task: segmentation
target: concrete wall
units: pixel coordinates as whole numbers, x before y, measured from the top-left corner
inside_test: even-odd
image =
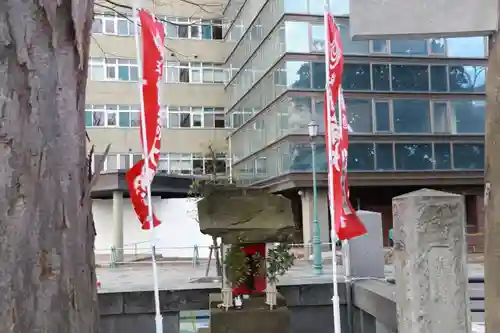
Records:
[[[395,298],[395,285],[385,282],[372,280],[354,282],[352,290],[352,297],[353,333],[397,333],[397,320]],[[101,333],[155,333],[153,291],[144,292],[108,293],[99,294],[99,305],[101,317]],[[278,287],[279,291],[285,298],[289,308],[292,312],[292,333],[333,333],[332,284],[311,284],[307,285],[291,285]],[[204,310],[208,309],[209,293],[220,293],[220,289],[204,289],[161,291],[160,296],[161,308],[164,318],[164,333],[179,333],[179,311],[187,311]],[[484,279],[471,279],[469,285],[470,304],[473,322],[484,322]],[[342,333],[348,333],[347,301],[345,284],[339,286],[341,309]]]
[[[154,311],[153,292],[146,292],[139,292],[104,294],[99,294],[99,304],[101,316],[101,333],[154,333]],[[286,299],[289,308],[292,312],[291,318],[292,322],[292,333],[333,333],[333,311],[331,303],[332,293],[332,284],[315,284],[309,285],[282,286],[278,289]],[[161,310],[164,316],[164,333],[179,333],[179,311],[188,311],[208,309],[209,294],[220,292],[220,289],[193,289],[195,290],[160,291]],[[345,287],[341,286],[340,291],[342,322],[346,323],[347,317]],[[342,327],[342,333],[348,333],[348,326]]]
[[[354,39],[379,39],[398,38],[415,39],[422,38],[470,36],[487,35],[498,29],[498,0],[443,0],[439,1],[431,0],[421,0],[417,2],[405,0],[350,0],[350,32]]]
[[[194,216],[197,216],[195,203],[188,199],[167,199],[153,198],[153,205],[163,224],[155,229],[158,242],[158,252],[167,257],[192,257],[194,244],[200,245],[200,257],[207,257],[212,237],[201,234],[198,223]],[[95,242],[96,254],[109,254],[113,240],[112,200],[95,200],[93,202],[93,211],[97,234]],[[150,232],[142,230],[128,198],[124,198],[123,202],[124,244],[124,254],[131,254],[135,251],[133,243],[145,242],[138,245],[139,253],[143,248],[143,252],[150,253],[149,246]]]

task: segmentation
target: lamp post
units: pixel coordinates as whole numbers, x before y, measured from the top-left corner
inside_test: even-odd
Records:
[[[311,150],[312,164],[313,186],[313,267],[316,275],[321,275],[323,272],[323,262],[322,258],[321,247],[320,228],[318,218],[318,193],[317,188],[316,165],[316,138],[318,134],[318,124],[313,119],[308,125],[308,129],[310,140]]]

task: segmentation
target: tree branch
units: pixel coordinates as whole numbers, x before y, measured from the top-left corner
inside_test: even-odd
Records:
[[[97,3],[95,3],[96,6],[104,8],[114,12],[115,13],[119,16],[126,19],[130,22],[134,24],[136,23],[128,16],[126,14],[122,13],[115,9],[109,6],[104,5]],[[175,54],[174,55],[178,60],[180,59],[176,56],[179,55],[183,57],[187,57],[186,55],[179,52],[171,48],[166,45],[164,45],[165,49]],[[179,25],[165,20],[160,20],[160,21],[177,25]],[[100,45],[98,45],[98,46],[103,53],[106,53]],[[94,36],[92,35],[93,40],[98,44]],[[116,57],[120,57],[121,56],[115,55]],[[140,27],[140,24],[138,24],[138,27]]]

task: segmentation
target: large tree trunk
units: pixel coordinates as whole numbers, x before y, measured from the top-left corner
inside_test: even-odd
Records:
[[[485,143],[486,147],[485,184],[485,217],[486,219],[485,230],[485,311],[486,333],[496,333],[500,327],[500,145],[500,39],[500,33],[496,32],[490,39],[490,51],[488,64],[487,83],[486,87],[487,91],[487,106]]]
[[[93,0],[0,0],[0,266],[0,333],[90,333],[98,331],[98,317],[93,245],[94,233],[89,192],[88,165],[86,157],[84,114],[87,62],[92,14]]]

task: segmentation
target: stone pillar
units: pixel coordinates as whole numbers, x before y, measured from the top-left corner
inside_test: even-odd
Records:
[[[306,189],[301,192],[301,201],[302,209],[303,243],[305,244],[304,253],[305,258],[308,259],[312,253],[313,223],[314,214],[313,205],[313,193],[312,189]],[[327,245],[330,241],[330,233],[328,207],[328,195],[326,190],[322,189],[318,189],[318,219],[320,227],[320,236],[321,242],[326,245],[322,246],[322,251],[329,251],[330,247]]]
[[[123,262],[124,258],[123,251],[124,240],[123,221],[123,193],[119,191],[113,191],[113,198],[112,202],[113,206],[113,247],[115,250],[115,256],[114,258],[115,262]]]
[[[232,287],[231,283],[228,278],[226,272],[226,267],[224,263],[227,254],[230,249],[230,244],[225,244],[221,241],[221,259],[223,267],[222,268],[222,274],[223,272],[222,281],[221,295],[222,301],[222,306],[226,311],[233,306],[233,300]]]
[[[398,313],[398,333],[433,333],[438,332],[471,333],[471,323],[468,302],[467,250],[465,235],[465,211],[464,198],[460,195],[425,189],[393,198],[394,242],[395,258],[396,298]]]
[[[364,224],[367,230],[367,234],[353,239],[349,241],[347,246],[344,247],[344,257],[349,262],[350,270],[349,275],[354,278],[359,277],[363,278],[368,277],[385,278],[384,267],[385,263],[384,258],[383,240],[382,217],[380,213],[367,211],[357,211],[358,216]]]

